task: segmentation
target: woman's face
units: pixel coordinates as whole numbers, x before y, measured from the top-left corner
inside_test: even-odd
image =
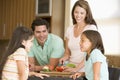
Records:
[[[85,20],[86,14],[86,10],[83,8],[79,6],[76,6],[74,12],[74,17],[77,23],[82,22],[86,21]]]
[[[32,47],[33,43],[33,41],[34,37],[32,36],[33,37],[27,40],[23,40],[22,45],[26,46],[25,47],[25,49],[28,53],[29,52],[31,47]]]
[[[80,47],[81,51],[85,52],[90,53],[92,45],[92,44],[87,37],[83,34],[81,36]]]

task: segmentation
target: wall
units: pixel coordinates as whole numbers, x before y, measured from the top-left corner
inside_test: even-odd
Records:
[[[64,30],[64,35],[66,30],[66,29],[73,24],[72,22],[71,11],[73,6],[75,2],[76,1],[78,0],[65,0],[65,22],[64,27],[65,25]]]
[[[64,36],[64,21],[65,7],[65,1],[67,0],[51,0],[53,1],[52,10],[51,23],[51,32],[61,37],[62,39]]]
[[[94,17],[98,25],[98,29],[102,36],[105,49],[105,54],[108,55],[120,55],[120,44],[119,46],[120,42],[120,10],[119,12],[120,8],[120,0],[97,0],[99,1],[88,0],[89,3]]]

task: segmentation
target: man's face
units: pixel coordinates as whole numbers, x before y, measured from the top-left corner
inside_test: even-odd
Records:
[[[44,45],[45,41],[47,40],[48,34],[48,28],[47,30],[46,25],[39,25],[41,26],[36,26],[34,32],[35,37],[40,45]]]

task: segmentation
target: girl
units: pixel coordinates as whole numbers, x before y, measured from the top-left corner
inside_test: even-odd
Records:
[[[104,48],[102,40],[100,35],[98,31],[88,30],[86,31],[84,31],[81,36],[80,47],[81,45],[81,51],[82,51],[86,52],[86,56],[85,67],[85,75],[88,80],[109,80],[108,77],[108,68],[106,60],[106,57],[102,54],[104,54]],[[80,73],[77,73],[71,77],[75,78],[74,79],[78,77],[84,75]]]
[[[32,45],[33,36],[33,32],[25,27],[20,26],[16,28],[12,35],[12,37],[10,41],[7,49],[4,55],[3,55],[2,59],[0,63],[0,80],[27,80],[28,76],[29,75],[29,76],[33,75],[43,78],[42,76],[48,76],[48,75],[36,73],[35,72],[31,72],[29,73],[28,58],[27,53],[30,49],[30,48]]]

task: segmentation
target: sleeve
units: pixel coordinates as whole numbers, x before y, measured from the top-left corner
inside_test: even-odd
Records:
[[[63,40],[60,38],[59,37],[56,41],[55,43],[54,41],[53,49],[51,54],[51,58],[61,58],[63,56],[64,52],[64,47]]]
[[[25,50],[20,49],[16,51],[13,57],[14,57],[15,61],[16,60],[26,61],[27,53],[26,54]]]
[[[88,25],[84,30],[84,31],[87,30],[93,30],[98,31],[97,26],[93,25]]]
[[[99,50],[95,50],[91,53],[92,55],[91,54],[93,63],[98,62],[103,62],[104,61],[104,57],[101,51]]]
[[[34,47],[32,46],[28,54],[28,57],[34,57]]]

